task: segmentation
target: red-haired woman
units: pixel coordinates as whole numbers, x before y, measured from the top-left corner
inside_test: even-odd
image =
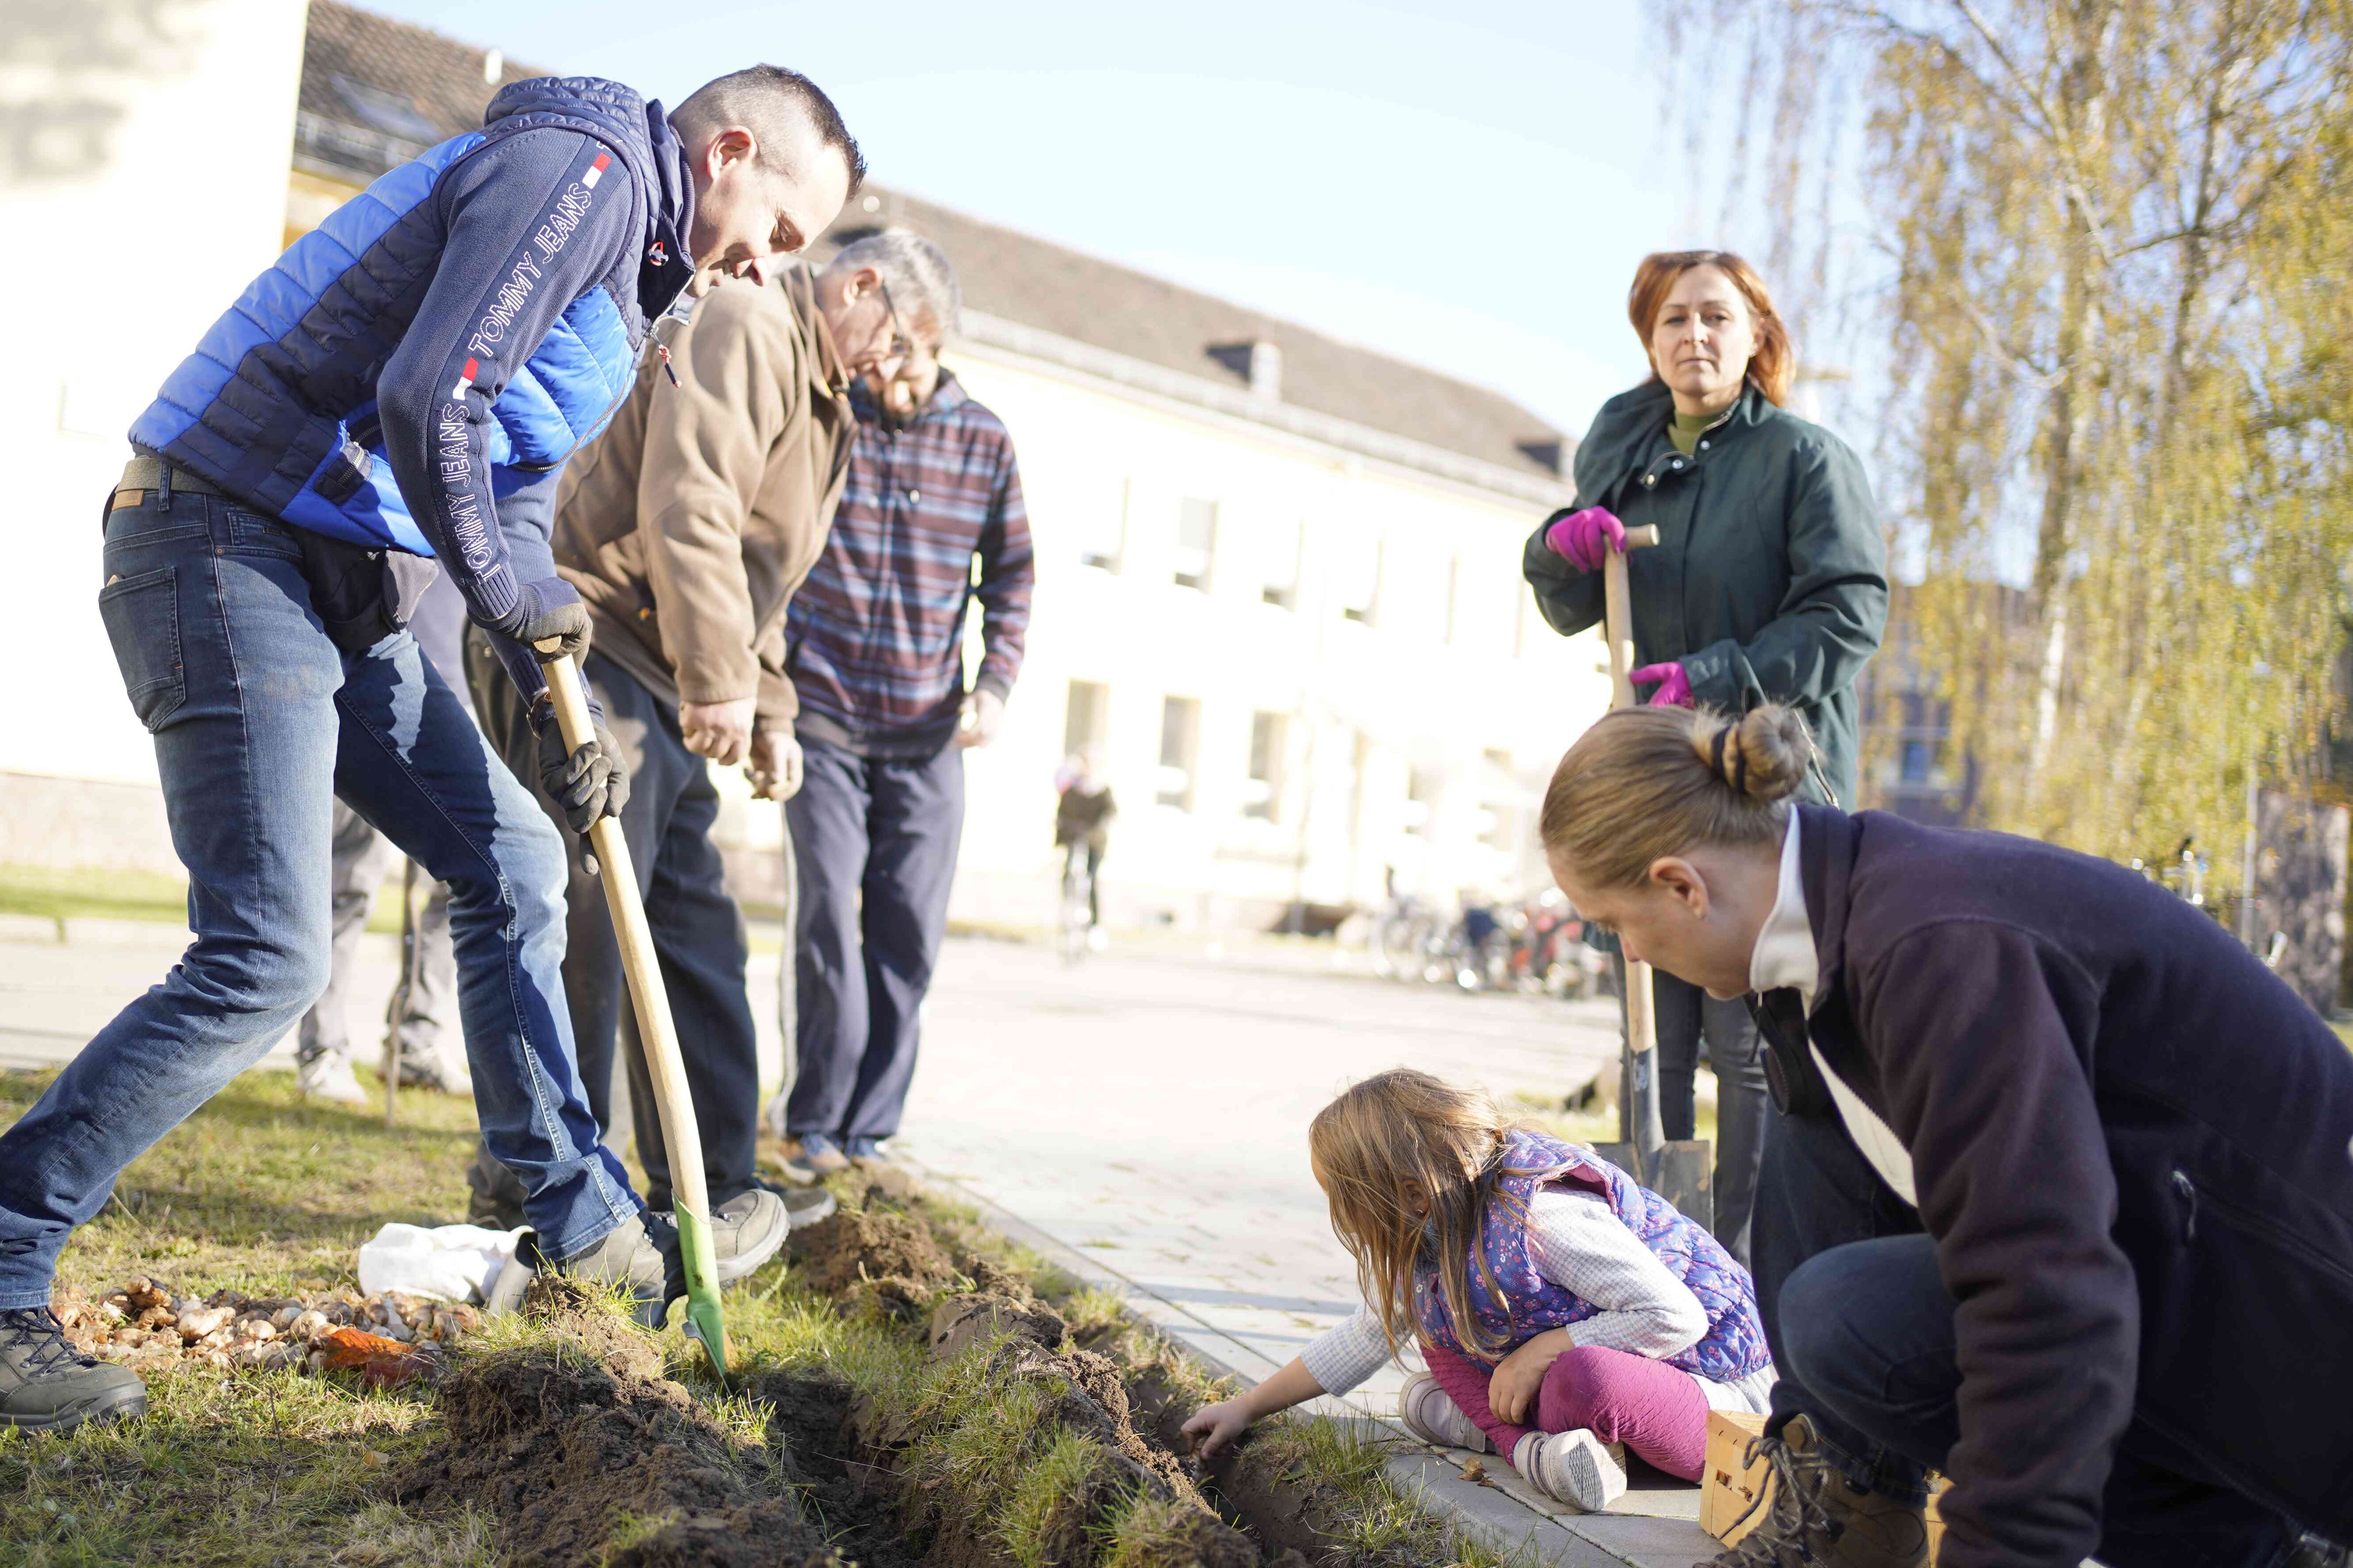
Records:
[[[1761,278],[1744,259],[1724,251],[1653,253],[1637,268],[1628,313],[1652,366],[1650,379],[1604,404],[1575,456],[1576,502],[1538,527],[1525,551],[1524,572],[1548,622],[1567,636],[1603,619],[1602,561],[1630,526],[1657,525],[1661,544],[1628,555],[1636,680],[1652,688],[1651,704],[1711,707],[1738,716],[1767,701],[1792,708],[1808,724],[1820,756],[1805,795],[1816,803],[1852,807],[1856,763],[1858,675],[1880,644],[1887,605],[1883,547],[1875,505],[1860,463],[1844,442],[1784,409],[1795,369],[1793,346]],[[1698,1044],[1704,1034],[1720,1084],[1715,1235],[1745,1263],[1767,1104],[1757,1030],[1741,1002],[1714,1002],[1697,988],[1662,973],[1654,975],[1662,1121],[1669,1139],[1692,1137]]]

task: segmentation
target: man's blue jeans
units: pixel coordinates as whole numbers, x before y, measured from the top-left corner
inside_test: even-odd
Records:
[[[1960,1434],[1956,1306],[1936,1267],[1934,1240],[1921,1231],[1917,1216],[1880,1182],[1837,1120],[1783,1117],[1771,1116],[1755,1224],[1758,1296],[1779,1379],[1773,1394],[1773,1430],[1799,1413],[1806,1414],[1832,1461],[1857,1485],[1896,1498],[1921,1496],[1924,1469],[1941,1467]],[[2118,1442],[2104,1495],[2097,1561],[2113,1568],[2270,1568],[2295,1548],[2300,1532],[2277,1514],[2204,1474],[2197,1456],[2135,1421]]]
[[[69,1232],[102,1206],[121,1170],[293,1028],[326,984],[329,965],[331,811],[337,795],[450,889],[450,920],[459,974],[459,1006],[483,1134],[493,1153],[524,1180],[527,1214],[548,1257],[571,1258],[628,1219],[641,1207],[584,1104],[563,997],[565,849],[531,795],[490,752],[461,704],[403,630],[360,654],[340,653],[313,615],[297,534],[283,523],[218,498],[181,493],[110,515],[100,605],[135,713],[153,734],[173,839],[189,874],[192,944],[166,977],[108,1024],[0,1142],[0,1310],[47,1305],[57,1258]]]

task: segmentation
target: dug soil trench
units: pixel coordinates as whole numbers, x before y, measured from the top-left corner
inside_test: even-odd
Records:
[[[402,1501],[433,1510],[470,1505],[491,1517],[506,1560],[527,1568],[595,1564],[860,1564],[869,1568],[1378,1568],[1483,1560],[1396,1497],[1329,1478],[1332,1438],[1306,1422],[1272,1423],[1208,1471],[1184,1456],[1181,1423],[1212,1392],[1197,1371],[1101,1296],[1010,1254],[1001,1242],[894,1173],[842,1194],[841,1212],[793,1237],[791,1271],[772,1289],[730,1297],[731,1334],[739,1339],[733,1397],[665,1374],[695,1375],[689,1356],[664,1366],[657,1343],[579,1292],[533,1287],[534,1328],[499,1349],[461,1349],[436,1391],[446,1434],[400,1481]],[[1351,1461],[1358,1484],[1379,1474],[1377,1453]],[[1414,1524],[1366,1529],[1366,1507]]]

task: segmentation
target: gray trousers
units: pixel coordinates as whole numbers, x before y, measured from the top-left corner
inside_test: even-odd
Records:
[[[331,969],[327,988],[298,1026],[297,1058],[307,1063],[324,1056],[350,1059],[352,1046],[348,1027],[348,1005],[359,943],[378,890],[399,859],[399,850],[338,798],[332,805]],[[456,989],[456,966],[448,920],[448,888],[434,881],[419,922],[420,970],[402,1017],[396,1021],[403,1058],[430,1056],[451,1013]]]

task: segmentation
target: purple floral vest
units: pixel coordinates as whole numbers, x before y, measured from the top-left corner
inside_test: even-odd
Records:
[[[1498,1178],[1496,1188],[1525,1205],[1540,1187],[1558,1182],[1602,1194],[1612,1210],[1696,1297],[1707,1313],[1709,1331],[1697,1343],[1664,1360],[1668,1365],[1718,1383],[1737,1380],[1767,1366],[1770,1359],[1750,1276],[1708,1232],[1592,1151],[1516,1128],[1508,1132],[1501,1161],[1511,1171]],[[1468,1260],[1468,1302],[1482,1332],[1514,1348],[1542,1331],[1584,1321],[1601,1310],[1543,1277],[1534,1262],[1524,1223],[1503,1204],[1491,1203],[1482,1219],[1481,1246],[1504,1298],[1499,1303],[1483,1280],[1474,1258]],[[1424,1271],[1417,1280],[1416,1298],[1421,1334],[1428,1340],[1487,1367],[1497,1363],[1461,1342],[1433,1271]]]

